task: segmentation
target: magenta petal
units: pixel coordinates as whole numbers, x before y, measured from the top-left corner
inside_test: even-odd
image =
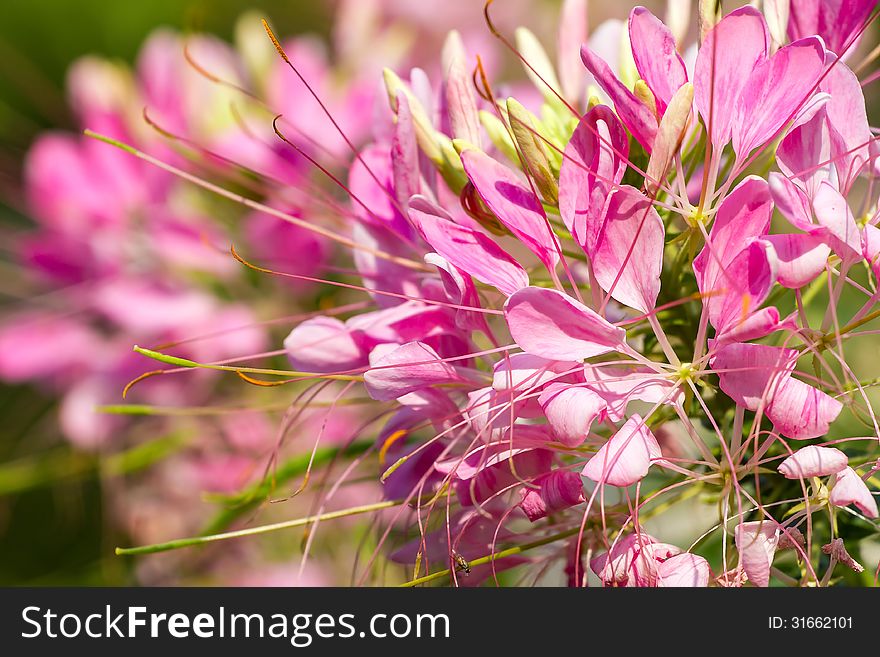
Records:
[[[880,229],[870,224],[866,224],[862,231],[862,254],[865,259],[874,272],[875,277],[880,277]]]
[[[662,454],[659,446],[653,434],[639,415],[634,414],[599,450],[587,463],[583,471],[583,475],[598,483],[624,487],[634,484],[646,475],[653,461],[661,458]]]
[[[451,303],[478,309],[480,308],[480,299],[471,276],[436,253],[429,253],[424,257],[425,262],[437,267],[445,291]],[[488,334],[489,330],[486,322],[485,315],[477,310],[469,310],[462,308],[455,310],[456,324],[459,328],[467,330],[478,330]]]
[[[788,28],[789,37],[793,40],[813,35],[821,36],[831,51],[842,56],[850,55],[854,49],[858,34],[876,5],[876,0],[791,0]]]
[[[629,142],[625,129],[611,109],[603,105],[597,105],[580,120],[565,150],[559,178],[559,204],[560,214],[567,228],[577,242],[586,250],[593,250],[601,226],[604,208],[611,193],[621,181],[626,170],[629,153]]]
[[[676,91],[688,81],[685,65],[677,51],[674,37],[667,26],[643,6],[632,9],[629,20],[629,32],[633,55],[639,75],[648,85],[656,99],[658,113],[661,117]]]
[[[426,199],[417,196],[410,201],[409,216],[418,225],[426,240],[436,252],[446,260],[484,283],[496,287],[505,294],[509,295],[529,284],[528,275],[522,267],[490,238],[484,234],[454,222],[446,212]]]
[[[744,158],[755,148],[764,144],[773,138],[779,130],[795,117],[800,109],[816,91],[816,87],[824,70],[825,50],[820,38],[810,37],[783,47],[770,58],[758,64],[752,73],[739,98],[732,130],[733,148],[738,158]]]
[[[518,291],[507,300],[504,311],[508,326],[515,342],[526,352],[552,360],[578,361],[615,350],[622,347],[626,331],[611,324],[592,310],[573,299],[555,290],[530,286]]]
[[[835,481],[830,494],[830,502],[836,506],[843,507],[853,504],[868,518],[878,518],[878,509],[876,501],[862,478],[850,467],[847,467],[836,474]]]
[[[482,199],[500,221],[505,226],[535,254],[549,270],[553,270],[559,261],[559,246],[551,229],[540,201],[530,189],[516,177],[513,171],[477,149],[468,149],[461,154],[462,163],[468,176]]]
[[[602,416],[605,412],[606,402],[600,395],[586,387],[562,383],[550,383],[544,390],[538,400],[555,435],[566,446],[574,447],[583,443],[594,420]]]
[[[316,317],[303,322],[293,329],[284,342],[284,347],[294,368],[301,371],[318,373],[341,372],[356,369],[366,363],[366,355],[361,346],[352,333],[352,329],[337,319],[330,317]]]
[[[621,368],[587,364],[584,369],[584,374],[588,387],[599,395],[606,401],[609,418],[614,421],[620,421],[626,416],[627,406],[633,399],[652,404],[675,404],[681,401],[683,395],[675,382],[648,369]]]
[[[812,445],[800,449],[783,461],[778,467],[779,472],[789,479],[796,479],[827,476],[839,472],[847,467],[848,461],[846,454],[835,448]]]
[[[741,565],[748,578],[755,586],[764,587],[769,586],[770,571],[779,539],[779,529],[773,521],[764,521],[741,523],[735,529],[735,542],[740,554]]]
[[[682,553],[673,556],[661,563],[658,567],[658,587],[694,587],[703,588],[708,586],[710,575],[709,563],[702,557],[689,553]]]
[[[393,349],[371,362],[371,368],[363,375],[367,391],[372,398],[382,402],[394,399],[428,386],[459,381],[460,377],[451,365],[441,360],[440,356],[431,347],[420,342],[411,342]]]
[[[577,473],[559,469],[552,472],[538,479],[534,483],[537,488],[522,488],[522,499],[519,505],[531,522],[547,516],[551,513],[571,507],[584,501],[582,478]]]
[[[599,85],[612,100],[616,112],[625,126],[646,151],[650,154],[658,126],[658,122],[652,111],[641,102],[616,76],[607,63],[587,46],[582,46],[581,51],[581,57],[586,67],[594,77]]]
[[[709,32],[701,45],[697,58],[694,73],[695,105],[710,131],[712,144],[716,147],[721,147],[730,141],[732,128],[735,118],[736,103],[748,81],[753,69],[767,58],[769,38],[766,24],[762,15],[752,7],[747,6],[736,10],[727,15]]]
[[[793,289],[797,289],[810,283],[825,270],[826,265],[830,252],[830,248],[819,236],[812,234],[780,234],[778,235],[768,235],[763,238],[772,245],[776,254],[777,262],[777,280],[782,286]]]
[[[599,285],[617,301],[642,312],[649,312],[654,308],[660,287],[665,232],[663,223],[650,201],[644,194],[631,187],[624,186],[612,193],[607,206],[603,223],[594,249],[588,252],[591,258],[594,272]]]

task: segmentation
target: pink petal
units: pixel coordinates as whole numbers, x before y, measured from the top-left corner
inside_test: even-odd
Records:
[[[814,196],[820,183],[828,177],[828,163],[831,159],[831,139],[826,114],[822,109],[813,118],[790,131],[782,141],[777,149],[777,162],[781,171],[789,178],[797,182],[810,198]]]
[[[710,131],[712,144],[718,148],[730,141],[732,128],[735,120],[736,100],[740,97],[754,68],[767,58],[769,37],[763,16],[756,9],[746,6],[729,13],[708,33],[700,48],[694,71],[695,105]]]
[[[504,311],[508,326],[515,342],[526,352],[552,360],[577,361],[612,351],[621,347],[625,338],[625,331],[612,325],[592,310],[558,291],[545,288],[526,287],[513,294],[505,304]]]
[[[778,467],[779,472],[789,479],[796,479],[825,476],[837,473],[846,468],[848,463],[848,458],[843,452],[834,448],[811,445],[800,449],[783,461]]]
[[[830,248],[819,236],[812,234],[781,234],[779,235],[768,235],[763,238],[772,245],[776,254],[777,264],[777,280],[782,286],[793,289],[798,289],[810,283],[825,270],[826,265],[830,252]]]
[[[878,509],[876,501],[862,478],[849,466],[837,473],[829,498],[833,505],[843,507],[853,504],[866,516],[873,519],[878,517]]]
[[[813,201],[813,208],[817,221],[828,233],[830,246],[842,258],[852,261],[861,257],[862,249],[860,233],[846,199],[827,181],[820,184]]]
[[[482,199],[500,221],[505,226],[535,254],[549,270],[553,270],[559,261],[559,247],[540,202],[532,191],[518,179],[512,170],[476,149],[469,149],[460,154],[465,171]]]
[[[777,172],[771,172],[769,179],[770,188],[773,200],[780,212],[795,226],[804,231],[812,231],[815,227],[812,223],[812,206],[808,196],[790,180]]]
[[[740,554],[740,559],[742,567],[751,582],[757,587],[765,587],[769,586],[770,571],[779,539],[779,530],[777,524],[771,521],[764,521],[741,523],[735,527],[735,542]]]
[[[688,79],[684,63],[677,52],[675,39],[670,31],[660,20],[644,7],[637,7],[630,13],[629,24],[630,41],[636,66],[640,76],[648,85],[656,99],[658,114],[662,117],[674,94]]]
[[[424,257],[425,262],[437,267],[446,293],[451,303],[474,308],[481,308],[480,299],[471,276],[436,253],[429,253]],[[473,311],[462,309],[456,309],[455,313],[457,326],[466,330],[478,330],[488,334],[489,331],[484,314],[478,311]]]
[[[671,557],[658,566],[658,587],[707,587],[710,575],[709,563],[702,557],[689,553],[682,553]]]
[[[718,348],[710,361],[711,368],[718,374],[721,389],[738,404],[751,411],[757,410],[761,400],[776,393],[785,379],[789,377],[795,366],[799,353],[795,350],[765,345],[746,343],[734,343]]]
[[[364,380],[368,394],[377,401],[388,401],[428,386],[459,381],[460,377],[451,365],[441,360],[439,355],[431,347],[420,342],[410,342],[394,349],[371,362],[371,369],[364,374]]]
[[[662,221],[648,198],[636,189],[624,186],[612,193],[607,206],[603,224],[598,236],[595,249],[589,251],[596,279],[601,287],[619,302],[642,312],[648,312],[654,308],[659,291],[665,233]]]
[[[742,333],[751,316],[767,298],[776,278],[776,268],[775,253],[769,243],[763,240],[756,240],[737,255],[723,270],[723,277],[718,280],[716,288],[701,289],[701,293],[710,295],[704,300],[708,313],[710,322],[715,328],[721,340],[726,333],[733,332]]]
[[[352,329],[337,319],[330,317],[316,317],[303,322],[293,329],[284,342],[284,347],[295,370],[318,373],[341,372],[356,369],[366,363],[366,354],[362,347],[352,334]]]
[[[785,46],[768,59],[758,64],[752,73],[739,98],[732,130],[733,148],[738,158],[744,158],[755,148],[771,140],[784,125],[794,119],[799,110],[815,92],[818,81],[824,70],[825,51],[820,38],[810,37]]]
[[[444,47],[443,54],[443,61],[445,76],[445,98],[452,138],[462,139],[478,147],[481,147],[481,131],[475,94],[471,73],[468,69],[467,57],[462,40],[457,32],[451,32]]]
[[[597,83],[610,98],[614,105],[615,111],[633,136],[642,146],[650,154],[658,126],[657,120],[652,111],[641,102],[616,76],[608,65],[608,63],[587,46],[582,46],[581,51],[581,57],[586,67],[595,78]]]
[[[865,23],[876,4],[876,0],[792,0],[788,28],[788,34],[792,40],[813,35],[820,35],[827,45],[828,49],[839,55],[844,56],[851,55],[857,41],[856,35]]]
[[[838,173],[839,189],[848,190],[861,171],[866,167],[870,159],[869,146],[873,138],[868,121],[864,96],[860,82],[854,73],[845,63],[832,61],[829,64],[828,73],[820,84],[820,89],[831,96],[825,110],[830,133],[832,149],[831,155]]]
[[[593,421],[602,416],[606,407],[606,402],[600,395],[586,387],[562,383],[550,383],[544,390],[538,400],[555,435],[564,445],[572,447],[582,444],[586,438]]]
[[[634,414],[599,450],[584,467],[583,475],[598,483],[624,487],[634,484],[646,475],[653,461],[662,457],[661,450],[653,434],[639,415]]]
[[[496,364],[493,375],[493,388],[497,391],[501,392],[509,390],[528,390],[537,388],[549,382],[570,379],[572,373],[579,371],[582,367],[581,363],[564,362],[547,359],[527,353],[517,353],[506,357]]]
[[[830,423],[836,419],[842,408],[842,403],[816,388],[796,379],[788,378],[773,395],[764,412],[773,424],[775,430],[787,437],[797,439],[809,439],[824,436],[828,431]]]
[[[602,223],[603,211],[607,198],[621,181],[626,170],[629,153],[629,143],[625,129],[611,109],[603,105],[597,105],[580,120],[565,150],[559,178],[559,204],[560,214],[567,228],[577,242],[585,249],[593,249]]]
[[[426,240],[437,253],[455,266],[473,276],[482,282],[496,287],[505,294],[510,295],[529,284],[528,275],[522,267],[490,238],[484,234],[456,223],[442,208],[421,197],[417,197],[410,201],[409,216],[420,229]]]
[[[397,119],[392,140],[391,149],[392,178],[395,196],[400,207],[405,208],[411,196],[419,193],[421,188],[419,165],[419,151],[413,119],[407,98],[404,93],[399,93],[397,97]]]
[[[587,41],[587,0],[564,0],[561,8],[557,42],[558,46],[558,60],[559,77],[563,93],[567,100],[576,103],[580,101],[586,86],[586,82],[581,61],[578,55],[580,46]]]
[[[522,499],[519,505],[532,522],[555,512],[571,507],[584,501],[582,478],[578,474],[567,470],[558,469],[538,479],[533,484],[539,488],[522,488]]]

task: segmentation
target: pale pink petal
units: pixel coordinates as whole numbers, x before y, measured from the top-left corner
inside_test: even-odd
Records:
[[[500,221],[542,261],[548,269],[553,270],[559,261],[559,246],[549,224],[542,206],[535,194],[515,175],[513,171],[477,149],[467,149],[460,155],[465,171],[482,199]]]
[[[454,31],[448,35],[443,51],[443,62],[445,78],[445,98],[452,138],[462,139],[478,147],[481,147],[481,131],[473,81],[468,66],[466,52],[460,35]]]
[[[510,295],[529,284],[528,275],[522,267],[490,238],[484,234],[455,222],[444,210],[422,197],[417,197],[410,200],[409,216],[420,229],[426,240],[437,253],[449,262],[486,284],[496,287],[505,294]]]
[[[790,131],[777,148],[777,163],[783,174],[797,183],[799,187],[805,191],[808,197],[813,197],[818,190],[819,183],[828,178],[831,155],[831,138],[826,113],[824,109],[808,121]]]
[[[615,111],[632,135],[642,146],[646,152],[650,153],[656,134],[658,123],[652,111],[641,102],[616,76],[606,61],[587,46],[582,46],[581,51],[581,57],[586,67],[595,78],[597,83],[610,98],[613,102]]]
[[[606,401],[609,418],[616,422],[621,420],[626,416],[627,406],[631,401],[636,400],[652,404],[676,404],[682,399],[683,393],[673,381],[650,370],[639,368],[619,368],[587,364],[584,369],[587,386],[598,394]]]
[[[583,367],[580,363],[551,360],[527,353],[517,353],[505,357],[496,364],[493,374],[493,388],[497,391],[501,392],[509,390],[528,390],[537,388],[549,382],[556,381],[565,381],[569,379]]]
[[[593,249],[601,226],[604,208],[608,197],[621,181],[626,170],[629,153],[629,142],[624,127],[608,106],[597,105],[580,120],[565,150],[559,178],[559,203],[560,215],[573,238],[585,249]]]
[[[660,448],[653,434],[639,415],[634,414],[599,450],[584,467],[583,475],[598,483],[624,487],[634,484],[646,475],[653,461],[660,459],[662,455]]]
[[[424,257],[425,263],[436,266],[450,303],[480,309],[480,299],[472,279],[470,275],[445,259],[437,253],[429,253]],[[456,325],[466,330],[480,330],[488,335],[489,331],[484,313],[477,311],[472,311],[462,308],[455,310]]]
[[[774,425],[774,429],[783,435],[795,439],[809,439],[824,436],[828,431],[830,423],[836,419],[842,408],[842,403],[816,388],[794,378],[788,378],[773,394],[765,410],[766,415]]]
[[[820,84],[820,89],[831,96],[825,110],[829,127],[832,148],[831,155],[838,173],[840,190],[849,190],[853,182],[870,160],[869,145],[873,138],[867,117],[865,99],[859,79],[846,64],[832,60],[828,64],[828,72]]]
[[[364,374],[364,381],[367,391],[372,398],[381,401],[388,401],[428,386],[461,381],[460,377],[451,365],[441,360],[439,355],[431,347],[420,342],[411,342],[396,348],[375,360],[371,359],[371,369]]]
[[[815,445],[811,445],[800,449],[783,461],[778,467],[779,472],[789,479],[796,479],[825,476],[837,473],[847,467],[848,461],[846,454],[835,448],[824,447]]]
[[[771,172],[769,179],[770,188],[773,200],[776,206],[786,219],[799,229],[806,231],[810,231],[816,228],[812,222],[812,204],[806,193],[786,177],[777,172]]]
[[[352,330],[342,322],[332,317],[316,317],[303,322],[293,329],[284,341],[284,347],[293,367],[298,371],[321,373],[346,371],[356,369],[366,363],[366,354],[356,338],[352,334]]]
[[[866,516],[870,518],[878,518],[878,509],[876,501],[862,478],[852,469],[848,467],[837,473],[829,498],[833,505],[843,507],[853,504]]]
[[[617,301],[642,312],[648,312],[654,308],[659,291],[665,233],[663,223],[650,201],[644,194],[629,186],[624,186],[612,193],[607,205],[603,223],[594,249],[588,252],[592,260],[593,269],[599,285]]]
[[[758,64],[750,76],[739,97],[732,132],[733,147],[737,157],[744,158],[755,148],[771,140],[784,125],[794,119],[800,109],[816,91],[816,87],[824,70],[825,50],[820,38],[810,37],[785,46],[768,59]]]
[[[584,442],[594,420],[602,417],[606,408],[606,402],[600,395],[587,387],[561,383],[550,383],[544,390],[538,400],[555,435],[566,446],[578,446]]]
[[[712,144],[717,147],[725,145],[731,138],[731,132],[735,117],[736,103],[748,81],[753,69],[767,58],[769,39],[766,23],[759,11],[747,6],[736,10],[724,17],[707,35],[700,48],[694,71],[695,104],[710,132]]]
[[[702,557],[689,553],[682,553],[673,556],[666,560],[658,566],[658,587],[707,587],[710,575],[709,563]]]
[[[735,542],[740,554],[741,565],[749,579],[755,586],[764,587],[769,586],[770,571],[779,539],[779,529],[775,522],[767,520],[761,521],[742,523],[735,527]]]
[[[532,287],[526,287],[512,295],[505,304],[504,311],[508,326],[515,342],[526,352],[552,360],[576,361],[613,351],[621,347],[625,338],[625,331],[613,325],[593,311],[570,297],[552,289]]]
[[[829,243],[832,248],[841,258],[852,261],[861,257],[862,251],[861,236],[846,199],[829,182],[822,182],[813,200],[813,208],[817,221],[828,233]]]
[[[640,76],[648,85],[656,99],[658,114],[662,117],[674,94],[688,79],[684,63],[677,51],[675,40],[669,29],[660,20],[644,7],[637,7],[630,13],[629,24],[629,31],[634,60]]]
[[[582,478],[577,473],[567,470],[558,469],[536,480],[533,484],[538,488],[523,488],[521,492],[522,498],[519,505],[529,519],[533,522],[550,514],[573,506],[584,501]]]
[[[768,235],[763,238],[772,245],[775,252],[777,261],[777,280],[782,286],[793,289],[798,289],[810,283],[825,270],[826,265],[830,252],[830,247],[818,236],[814,234],[780,234],[778,235]]]
[[[571,102],[577,103],[582,97],[586,84],[586,79],[579,56],[579,49],[587,40],[587,0],[564,0],[561,8],[557,42],[558,46],[558,60],[559,78],[564,96]]]

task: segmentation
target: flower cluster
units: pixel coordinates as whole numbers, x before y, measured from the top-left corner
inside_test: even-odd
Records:
[[[852,359],[862,341],[870,344],[878,297],[880,151],[867,115],[857,47],[873,19],[874,2],[795,1],[742,7],[721,16],[700,2],[698,42],[687,48],[687,20],[672,2],[667,25],[643,7],[585,34],[585,2],[568,0],[560,22],[558,66],[525,27],[510,42],[485,13],[490,31],[519,57],[538,92],[504,98],[455,33],[445,43],[441,76],[431,81],[421,72],[384,75],[393,118],[392,129],[356,156],[349,172],[356,268],[377,309],[348,317],[316,317],[298,324],[283,343],[295,370],[317,374],[362,376],[367,393],[392,412],[376,440],[386,497],[401,506],[382,522],[383,538],[406,543],[391,554],[418,583],[448,577],[460,585],[501,578],[505,568],[539,581],[557,565],[574,586],[594,581],[616,586],[824,584],[863,568],[847,553],[866,532],[877,532],[876,484],[878,429],[870,387],[876,373]],[[701,508],[676,545],[662,542],[664,512]],[[718,509],[714,520],[697,519],[709,500]]]

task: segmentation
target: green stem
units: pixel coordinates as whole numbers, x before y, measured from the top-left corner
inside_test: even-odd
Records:
[[[297,476],[305,473],[309,465],[311,455],[307,453],[295,456],[278,467],[272,475],[256,483],[246,490],[223,500],[231,506],[218,512],[202,532],[205,535],[216,533],[227,527],[236,520],[261,504],[282,484]],[[345,457],[354,457],[363,453],[373,445],[374,441],[358,441],[345,448],[331,447],[320,449],[315,453],[311,467],[318,467],[341,455]]]
[[[392,500],[367,505],[359,506],[312,516],[266,525],[223,533],[178,539],[166,542],[129,548],[115,548],[115,555],[139,555],[156,553],[196,546],[224,540],[251,536],[308,525],[316,522],[378,511],[403,504],[404,500]]]

